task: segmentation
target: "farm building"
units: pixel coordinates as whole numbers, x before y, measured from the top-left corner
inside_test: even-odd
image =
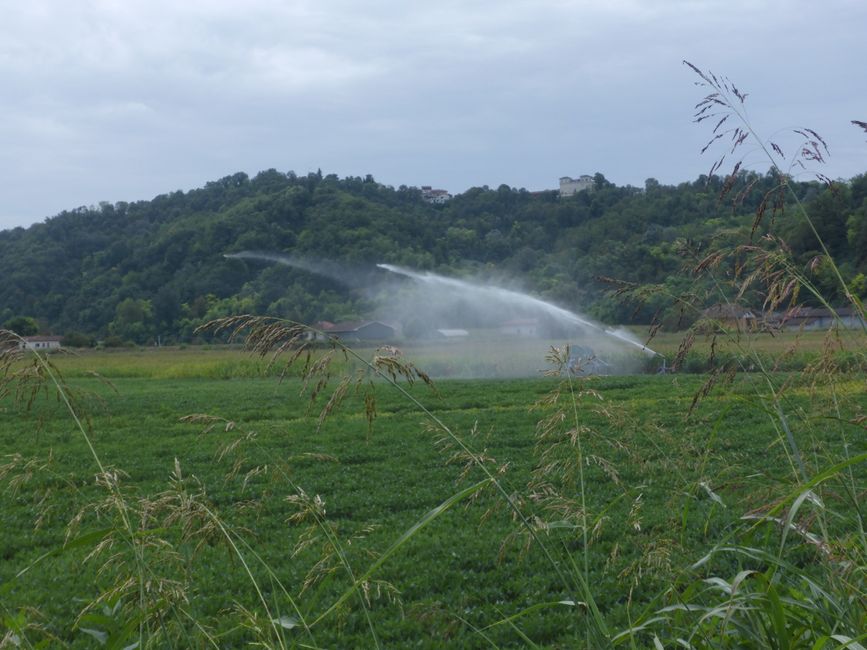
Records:
[[[827,330],[836,324],[843,328],[850,329],[864,327],[864,321],[854,309],[850,307],[837,308],[832,310],[826,308],[796,307],[780,314],[774,314],[773,323],[778,328],[793,330]]]
[[[736,328],[742,331],[754,331],[761,328],[793,330],[826,330],[836,325],[845,329],[852,329],[864,327],[865,323],[856,310],[850,307],[844,307],[832,309],[800,306],[792,308],[786,311],[769,313],[754,312],[750,309],[731,304],[718,304],[707,309],[702,313],[706,319],[716,321],[723,327]]]
[[[327,340],[329,331],[334,327],[334,323],[322,320],[313,323],[311,327],[312,329],[306,332],[306,339],[309,340],[323,341]]]
[[[346,341],[383,341],[393,339],[396,333],[394,328],[384,323],[377,321],[356,321],[354,322],[344,322],[335,324],[326,330],[327,334],[331,335]]]
[[[33,336],[23,337],[23,341],[19,345],[19,349],[36,350],[43,351],[60,349],[62,337],[58,336],[53,336],[37,335]]]

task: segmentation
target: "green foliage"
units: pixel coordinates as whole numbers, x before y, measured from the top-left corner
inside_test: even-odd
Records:
[[[77,348],[83,348],[94,347],[96,343],[93,338],[82,333],[73,331],[65,334],[61,340],[61,345],[68,348],[72,347]]]
[[[4,324],[4,328],[14,332],[20,336],[31,336],[37,334],[39,330],[38,324],[34,318],[19,316],[10,319]]]
[[[108,329],[112,336],[138,343],[146,343],[154,334],[152,307],[150,301],[130,298],[126,298],[115,307],[116,316],[109,324]]]
[[[106,348],[115,348],[130,347],[135,346],[133,342],[126,340],[120,336],[116,335],[109,335],[103,340],[102,345]]]
[[[246,312],[279,316],[307,322],[350,319],[368,315],[369,305],[339,283],[307,272],[222,257],[227,253],[254,249],[330,258],[353,267],[385,262],[459,275],[492,269],[521,278],[528,290],[568,307],[592,311],[609,323],[648,323],[657,316],[669,327],[685,327],[684,314],[658,302],[622,305],[603,278],[666,287],[666,291],[681,291],[684,280],[685,243],[705,254],[736,238],[745,241],[765,195],[780,183],[777,175],[742,171],[733,177],[730,194],[741,197],[737,207],[719,198],[725,179],[713,176],[669,187],[649,179],[644,189],[616,186],[597,173],[594,189],[563,200],[554,192],[531,193],[506,186],[472,188],[444,205],[429,205],[414,188],[390,188],[367,178],[311,175],[304,177],[269,170],[252,178],[238,173],[187,193],[177,192],[144,201],[69,210],[31,228],[0,232],[0,276],[8,280],[0,286],[0,315],[31,314],[54,332],[79,331],[102,338],[112,334],[137,343],[193,341],[195,328],[211,317]],[[816,224],[851,277],[867,272],[864,176],[828,191],[817,183],[791,183],[792,190],[816,213]],[[807,265],[818,246],[811,231],[783,222],[779,234],[791,238],[795,264]]]

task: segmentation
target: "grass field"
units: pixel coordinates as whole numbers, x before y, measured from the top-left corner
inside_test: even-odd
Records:
[[[88,419],[92,443],[106,471],[101,472],[69,413],[50,388],[28,407],[11,395],[0,401],[0,508],[0,609],[5,637],[91,648],[137,631],[139,622],[128,618],[130,600],[150,603],[175,647],[237,647],[266,637],[275,626],[287,647],[470,647],[509,646],[576,647],[586,642],[592,611],[575,575],[585,575],[600,616],[613,634],[672,601],[666,589],[709,574],[733,577],[745,564],[727,557],[688,569],[716,545],[744,535],[743,516],[764,511],[791,495],[803,478],[767,401],[760,398],[768,377],[746,373],[694,406],[705,377],[685,375],[636,375],[578,380],[564,387],[559,379],[443,380],[432,390],[418,382],[408,390],[475,452],[475,463],[417,407],[384,382],[375,382],[376,415],[370,428],[364,395],[350,392],[343,406],[318,426],[327,391],[312,405],[298,378],[269,376],[265,363],[237,349],[127,351],[54,358]],[[781,398],[808,477],[841,459],[867,452],[863,429],[855,423],[866,405],[863,374],[841,376],[832,390],[814,378],[794,374],[769,377],[786,388]],[[480,466],[489,467],[532,523],[534,542],[502,498],[486,479]],[[123,499],[138,553],[126,552],[118,525],[117,494]],[[808,569],[818,551],[793,534],[794,556]],[[866,475],[863,461],[845,475],[856,495],[864,493]],[[833,483],[822,499],[848,513],[843,487]],[[563,425],[538,425],[563,405],[569,415]],[[357,594],[350,587],[383,557]],[[391,554],[388,549],[421,522],[425,523]],[[564,390],[556,403],[538,404],[559,387]],[[636,635],[636,645],[650,644],[650,636]]]
[[[69,355],[56,355],[52,358],[67,376],[86,376],[98,371],[103,378],[136,377],[162,379],[204,377],[218,379],[271,376],[280,375],[281,365],[269,368],[268,359],[253,358],[239,346],[216,346],[92,350],[80,349]],[[398,345],[412,361],[434,377],[459,378],[538,377],[547,369],[545,357],[551,346],[563,346],[562,340],[525,340],[503,337],[486,341],[407,343]],[[861,342],[858,332],[842,330],[835,335],[817,331],[769,333],[756,333],[739,337],[698,336],[691,343],[690,351],[684,360],[684,371],[701,372],[707,370],[709,357],[746,357],[753,353],[774,361],[784,369],[801,370],[828,348],[844,356],[860,350]],[[652,357],[618,342],[616,348],[598,352],[614,365],[614,372],[621,368],[630,372],[653,373],[661,364],[661,357]],[[657,333],[648,342],[648,331],[634,327],[631,332],[636,341],[645,342],[671,365],[684,341],[683,333]],[[371,355],[375,348],[360,348],[361,353]]]

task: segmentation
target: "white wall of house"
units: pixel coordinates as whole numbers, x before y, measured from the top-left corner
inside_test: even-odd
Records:
[[[566,176],[560,178],[560,197],[566,197],[571,196],[579,192],[593,188],[594,182],[593,176],[583,175],[576,179]]]
[[[30,337],[25,337],[24,341],[18,345],[20,349],[33,350],[38,350],[42,351],[49,350],[60,349],[61,346],[59,338],[55,337],[48,338]]]

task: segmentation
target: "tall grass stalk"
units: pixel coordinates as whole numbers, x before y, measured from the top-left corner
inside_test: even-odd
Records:
[[[867,621],[864,522],[853,468],[867,462],[867,454],[851,454],[844,429],[847,425],[833,384],[838,376],[832,365],[820,370],[831,386],[832,414],[824,423],[840,424],[844,458],[823,469],[818,458],[814,467],[808,467],[793,428],[784,390],[752,346],[743,347],[739,331],[733,342],[749,356],[763,378],[765,390],[756,389],[756,397],[772,421],[790,457],[795,481],[789,493],[760,511],[743,517],[743,525],[729,532],[710,553],[692,565],[668,596],[675,603],[643,614],[631,628],[613,637],[616,644],[637,637],[647,639],[649,630],[654,630],[653,642],[668,638],[687,648],[817,648],[832,647],[862,648]],[[752,127],[744,107],[746,96],[729,80],[685,62],[710,92],[696,107],[695,122],[717,122],[703,152],[726,136],[730,137],[729,149],[712,167],[711,174],[721,166],[725,157],[751,141],[764,153],[796,208],[798,216],[807,223],[845,296],[860,317],[862,344],[865,332],[863,304],[849,288],[807,210],[788,182],[790,167],[810,162],[823,163],[828,148],[817,132],[806,128],[793,130],[803,140],[788,171],[781,170],[776,159],[783,154],[777,143],[763,141]],[[774,237],[767,240],[780,248],[770,251],[751,245],[740,247],[734,254],[747,254],[756,267],[735,291],[740,298],[751,284],[766,283],[767,307],[775,308],[787,299],[794,300],[801,288],[833,312],[839,328],[840,318],[809,278],[790,262],[783,243]],[[734,302],[713,271],[725,256],[714,251],[696,269],[709,276],[720,297],[731,306]],[[842,486],[849,500],[848,512],[831,512],[824,487],[832,481]],[[733,560],[738,570],[732,578],[707,573],[711,567],[730,567]],[[723,189],[723,196],[730,188],[742,162],[737,162]],[[786,559],[805,553],[812,557],[812,566]],[[712,375],[697,399],[714,387],[718,378]],[[764,201],[753,225],[753,234],[761,223],[765,207]],[[810,531],[813,523],[819,532]]]
[[[461,500],[489,485],[493,487],[544,556],[568,592],[577,590],[581,597],[569,602],[581,602],[589,608],[595,634],[604,641],[609,635],[604,618],[596,605],[589,581],[589,566],[586,561],[584,573],[565,572],[551,550],[541,537],[537,528],[515,499],[516,492],[504,483],[501,470],[495,473],[481,455],[439,417],[429,409],[397,379],[405,379],[410,385],[417,379],[430,384],[430,378],[412,364],[401,360],[394,350],[387,349],[370,360],[364,358],[351,348],[332,337],[329,342],[341,355],[354,359],[368,372],[386,383],[420,411],[426,418],[458,448],[485,477],[484,481],[454,495],[452,499]],[[302,375],[305,386],[313,386],[311,397],[315,398],[327,385],[326,375],[331,357],[325,355],[314,361],[308,342],[324,334],[303,324],[276,318],[245,315],[220,319],[202,327],[217,332],[228,331],[228,340],[233,341],[242,337],[247,348],[263,357],[269,357],[271,363],[277,363],[283,354],[288,354],[283,373],[297,362],[302,361]],[[347,394],[349,383],[344,379],[331,395],[320,416],[320,423],[340,404]],[[404,533],[386,553],[388,557],[422,528],[420,521]],[[368,418],[372,420],[375,413],[375,403],[372,390],[364,397]],[[345,601],[349,593],[348,589],[329,609],[314,622],[318,622]],[[378,561],[353,584],[352,589],[368,578],[382,563]],[[429,514],[437,516],[448,508],[440,506]],[[450,498],[448,507],[454,502]],[[427,516],[421,521],[428,522]]]
[[[144,547],[139,541],[130,519],[127,503],[119,488],[116,473],[107,471],[79,414],[71,401],[65,382],[46,357],[37,350],[30,350],[37,377],[47,382],[53,387],[73,421],[76,429],[84,441],[93,461],[99,470],[98,481],[110,493],[110,500],[122,523],[121,533],[125,542],[132,551],[136,568],[136,579],[139,611],[143,612],[147,611],[145,584],[149,572],[144,554]],[[0,331],[0,359],[4,367],[4,380],[15,379],[15,374],[9,374],[9,369],[21,356],[15,352],[25,346],[25,340],[11,331]],[[147,621],[142,617],[138,626],[139,645],[143,645],[147,636]],[[37,383],[36,391],[40,387]]]
[[[746,94],[742,92],[728,79],[703,70],[684,59],[685,64],[702,80],[698,83],[711,92],[696,105],[695,123],[700,123],[709,120],[719,119],[713,130],[713,136],[703,150],[705,151],[724,136],[731,135],[732,153],[748,142],[760,148],[766,159],[781,179],[782,186],[796,206],[800,216],[808,226],[846,297],[861,316],[862,329],[867,332],[864,318],[865,314],[862,302],[851,290],[802,201],[788,181],[792,170],[797,164],[806,169],[805,163],[824,163],[829,150],[822,137],[810,128],[795,128],[793,133],[803,138],[796,155],[790,159],[788,169],[784,171],[779,166],[779,160],[785,157],[779,145],[760,136],[754,129],[745,109]],[[737,124],[724,130],[719,129],[732,115],[736,118]],[[830,308],[821,293],[812,288],[814,295]],[[712,172],[722,166],[725,155],[713,165]],[[753,227],[754,232],[760,223],[763,213],[759,213]],[[820,179],[830,184],[830,179],[818,173]],[[733,176],[742,165],[739,161],[734,168]]]

